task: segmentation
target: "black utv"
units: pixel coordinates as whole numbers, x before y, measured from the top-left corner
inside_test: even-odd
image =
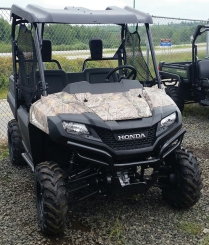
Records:
[[[34,5],[27,5],[26,9],[13,4],[11,9],[12,27],[12,40],[13,74],[10,78],[8,100],[15,119],[11,120],[8,124],[8,140],[11,163],[15,165],[21,165],[24,161],[30,166],[35,176],[35,191],[39,224],[43,233],[50,234],[57,234],[64,231],[66,215],[69,206],[86,198],[98,194],[103,195],[112,194],[116,195],[144,193],[152,186],[157,186],[162,190],[162,194],[173,207],[187,208],[193,206],[199,199],[202,185],[200,168],[194,156],[180,146],[186,129],[182,129],[182,121],[181,114],[177,106],[161,87],[161,83],[157,67],[149,25],[153,23],[151,16],[129,7],[123,9],[116,7],[108,7],[104,10],[90,10],[85,8],[67,7],[63,10],[57,9],[47,9]],[[85,57],[79,71],[74,72],[64,71],[58,55],[52,50],[54,46],[51,40],[45,38],[46,29],[54,25],[58,26],[65,25],[71,28],[89,28],[87,41],[90,57]],[[114,49],[107,48],[109,37],[102,40],[101,36],[107,29],[118,42],[118,47]],[[116,68],[94,64],[109,60]],[[140,46],[143,40],[148,40],[149,53]],[[81,53],[87,51],[77,50],[78,56],[68,59],[81,59]],[[97,37],[91,29],[101,30]],[[56,69],[48,69],[52,62]],[[95,35],[90,37],[91,32]]]

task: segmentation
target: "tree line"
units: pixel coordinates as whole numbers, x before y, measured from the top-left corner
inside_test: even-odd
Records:
[[[191,41],[191,37],[193,34],[197,26],[197,25],[201,25],[204,23],[198,22],[190,22],[192,23],[186,22],[182,22],[179,24],[169,23],[166,25],[156,25],[151,26],[152,33],[154,44],[157,45],[160,41],[160,39],[167,38],[171,39],[173,45],[189,44]],[[206,39],[205,35],[202,35],[198,37],[197,42],[204,42],[207,40]]]
[[[98,38],[102,39],[104,48],[118,48],[121,42],[120,33],[120,26],[112,26],[72,25],[52,24],[48,24],[50,25],[45,25],[44,38],[51,40],[53,45],[53,50],[82,50],[89,49],[89,40],[92,38]],[[163,24],[155,24],[151,26],[152,33],[153,39],[155,46],[160,44],[160,39],[165,38],[172,39],[172,45],[186,44],[190,43],[190,38],[194,31],[197,25],[203,23],[191,22],[182,22],[179,24],[172,23]],[[4,19],[0,17],[0,52],[7,52],[5,44],[10,45],[10,41],[11,25]],[[138,28],[141,39],[141,45],[145,46],[146,35],[144,28]],[[205,36],[203,36],[197,41],[201,42],[205,42]]]

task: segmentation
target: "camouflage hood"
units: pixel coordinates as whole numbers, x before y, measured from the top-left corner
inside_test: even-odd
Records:
[[[91,112],[97,114],[103,121],[118,120],[124,120],[142,118],[148,117],[152,116],[152,112],[153,108],[171,105],[176,105],[170,97],[166,95],[165,91],[154,87],[152,88],[147,88],[143,89],[139,88],[135,89],[131,89],[126,92],[109,93],[97,94],[85,93],[69,94],[65,92],[61,92],[49,95],[45,97],[42,96],[40,100],[36,101],[30,108],[30,122],[48,134],[48,127],[47,118],[50,116],[55,116],[59,114],[79,114]]]

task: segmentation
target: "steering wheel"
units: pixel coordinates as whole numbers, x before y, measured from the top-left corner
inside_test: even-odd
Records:
[[[132,70],[131,71],[127,76],[122,76],[119,78],[119,82],[123,79],[128,79],[132,76],[133,76],[132,80],[135,80],[137,73],[136,69],[133,66],[129,65],[121,65],[123,66],[119,66],[111,70],[107,75],[105,81],[108,82],[109,82],[109,78],[110,78],[112,74],[119,70],[128,69]]]

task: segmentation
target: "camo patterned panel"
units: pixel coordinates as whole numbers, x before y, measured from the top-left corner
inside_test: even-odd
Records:
[[[81,114],[85,112],[93,112],[87,108],[84,104],[78,101],[74,95],[63,92],[58,92],[60,93],[51,94],[45,97],[41,96],[41,99],[32,104],[31,108],[30,109],[30,122],[39,128],[43,131],[47,133],[49,133],[47,120],[47,117],[51,116],[55,116],[58,114],[62,113],[66,113]]]
[[[154,108],[167,106],[172,105],[176,106],[175,102],[166,94],[164,89],[158,89],[158,87],[154,86],[156,87],[147,88],[144,90],[143,91],[143,96],[149,105],[151,112]]]
[[[81,114],[87,112],[92,112],[98,115],[101,119],[105,121],[114,120],[125,120],[130,119],[143,118],[152,116],[152,112],[153,108],[161,106],[165,106],[175,104],[165,93],[166,92],[157,88],[146,88],[146,90],[138,89],[131,89],[130,91],[123,93],[92,94],[89,93],[69,94],[65,92],[61,92],[53,94],[43,97],[32,105],[30,109],[30,122],[39,128],[44,132],[49,133],[47,118],[50,116],[55,116],[59,114],[66,114],[64,113]]]
[[[47,117],[52,116],[53,116],[53,113],[50,111],[49,110],[46,105],[41,103],[41,100],[36,101],[38,102],[33,103],[30,109],[29,116],[30,123],[34,125],[40,129],[48,134],[49,133],[48,126]]]
[[[85,93],[75,94],[79,102],[83,103],[103,120],[105,121],[116,120],[123,120],[140,118],[145,117],[150,117],[152,114],[148,105],[144,99],[140,96],[140,98],[138,95],[141,94],[143,90],[137,89],[137,96],[133,96],[131,91],[123,93],[115,93],[99,94],[101,95],[95,94]]]

